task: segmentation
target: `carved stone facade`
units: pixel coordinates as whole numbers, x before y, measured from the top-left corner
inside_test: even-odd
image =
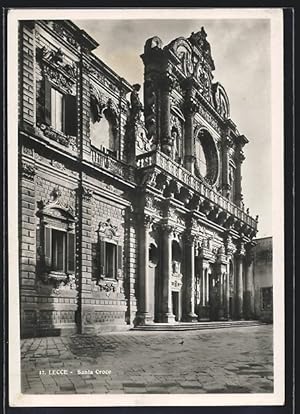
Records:
[[[130,85],[99,60],[92,52],[98,45],[91,37],[69,21],[35,21],[20,23],[20,81],[19,89],[20,109],[19,132],[20,154],[19,174],[20,202],[20,261],[21,331],[23,336],[79,332],[88,333],[127,328],[133,325],[164,322],[172,323],[249,318],[253,317],[252,267],[249,260],[258,222],[244,209],[241,185],[241,166],[244,158],[243,147],[248,141],[238,130],[230,118],[229,100],[223,87],[213,81],[214,64],[204,28],[188,37],[176,39],[164,47],[158,36],[147,40],[142,58],[145,66],[144,103],[139,98],[140,84]]]

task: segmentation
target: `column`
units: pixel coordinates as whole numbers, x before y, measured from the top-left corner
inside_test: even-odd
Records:
[[[202,267],[201,280],[201,293],[202,291],[201,300],[201,304],[202,306],[206,306],[206,273],[207,269],[203,268]]]
[[[171,323],[175,321],[175,317],[173,313],[172,304],[171,278],[172,266],[172,233],[174,229],[172,226],[165,224],[161,226],[162,234],[162,277],[163,281],[162,296],[162,322]]]
[[[229,131],[226,131],[225,135],[223,137],[222,144],[223,142],[222,149],[222,195],[226,197],[228,196],[230,190],[229,179],[229,148],[231,147],[232,143],[229,135]]]
[[[153,315],[150,314],[149,309],[149,231],[151,224],[152,218],[147,215],[143,215],[140,220],[139,248],[139,290],[138,307],[138,311],[137,316],[138,324],[143,325],[153,322]]]
[[[243,319],[243,259],[243,255],[239,253],[236,257],[236,319],[241,320]]]
[[[242,182],[241,167],[243,160],[244,162],[245,157],[243,153],[242,148],[243,147],[239,146],[235,157],[236,161],[235,181],[234,186],[235,184],[235,201],[240,208],[242,205],[243,198],[242,193],[242,189],[241,180]]]
[[[224,320],[224,298],[224,274],[222,271],[219,276],[219,302],[218,319],[220,320]]]
[[[208,269],[206,269],[206,306],[208,306],[210,301],[209,294],[209,285],[210,279],[209,281],[210,275],[208,271]]]
[[[186,320],[190,322],[197,322],[197,316],[195,313],[195,296],[194,292],[195,286],[195,256],[194,235],[187,235],[185,239],[186,243],[186,252],[185,256],[186,264],[185,268],[186,274],[185,273],[186,287]]]
[[[226,320],[230,319],[230,282],[229,267],[229,263],[227,266],[227,271],[225,275],[224,276],[226,280],[225,284],[225,288],[224,305],[224,316]]]
[[[201,269],[201,294],[202,292],[201,299],[201,305],[199,311],[199,320],[202,321],[208,321],[209,319],[209,310],[208,306],[209,296],[208,269],[209,264],[207,262],[202,260]]]
[[[167,154],[167,155],[171,155],[172,149],[172,144],[170,126],[170,93],[173,87],[174,83],[174,79],[167,72],[161,79],[161,109],[160,114],[161,128],[161,132],[162,148],[163,152]]]
[[[194,88],[192,79],[187,79],[186,82],[186,87],[185,110],[185,146],[184,151],[185,149],[184,164],[185,168],[193,174],[194,172],[194,164],[195,160],[194,151],[194,133],[193,129],[194,119],[194,115],[197,109],[197,104],[193,95],[193,90]]]
[[[251,319],[252,316],[253,318],[254,311],[253,290],[253,259],[249,254],[246,259],[245,285],[244,300],[244,307],[245,319]]]

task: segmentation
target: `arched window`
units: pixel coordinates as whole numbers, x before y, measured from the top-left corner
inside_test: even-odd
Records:
[[[107,150],[112,155],[116,156],[118,148],[117,143],[117,133],[116,135],[117,127],[116,117],[113,110],[109,108],[102,111],[101,117],[96,117],[92,110],[91,112],[90,133],[91,144],[97,148],[101,150]]]
[[[200,173],[204,178],[207,174],[207,163],[206,159],[205,154],[202,143],[200,139],[197,139],[196,142],[196,158],[198,162],[198,168]]]

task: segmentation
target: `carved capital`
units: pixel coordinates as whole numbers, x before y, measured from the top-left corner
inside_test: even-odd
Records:
[[[186,97],[186,99],[184,103],[184,111],[187,116],[191,116],[195,114],[198,111],[199,105],[196,100],[196,99],[190,96],[191,97]]]
[[[189,246],[193,246],[196,238],[196,235],[195,235],[191,233],[185,233],[184,237],[185,243]]]
[[[168,224],[169,223],[164,223],[160,224],[160,230],[169,235],[173,234],[176,229],[176,226]]]
[[[240,164],[242,164],[245,159],[245,157],[244,153],[241,149],[236,153],[235,157],[236,161]]]
[[[170,92],[175,88],[176,84],[176,79],[172,74],[168,73],[161,77],[160,82],[162,90],[169,93]]]
[[[24,178],[28,180],[33,181],[36,174],[34,165],[24,162],[22,162],[21,167],[21,176]]]
[[[242,241],[240,241],[235,254],[238,257],[244,257],[246,255],[246,251],[244,242]]]
[[[150,216],[152,215],[145,214],[143,215],[142,216],[142,223],[145,228],[145,229],[149,230],[154,221],[154,217]]]

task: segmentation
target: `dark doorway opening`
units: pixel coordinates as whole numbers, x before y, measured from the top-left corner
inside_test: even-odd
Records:
[[[233,299],[231,296],[229,299],[229,314],[228,318],[231,319],[232,319],[233,313]]]
[[[179,321],[179,292],[173,291],[172,292],[172,301],[173,313],[175,316],[175,321]]]

